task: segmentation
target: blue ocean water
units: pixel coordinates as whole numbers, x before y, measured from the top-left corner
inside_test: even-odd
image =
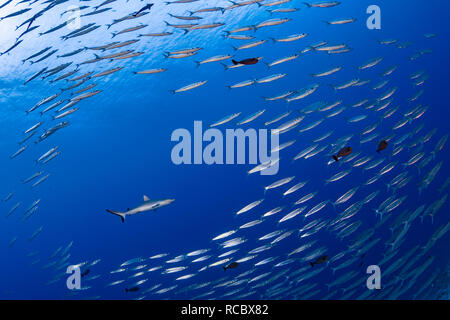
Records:
[[[61,14],[71,6],[90,6],[80,12],[89,13],[103,1],[11,1],[1,1],[0,18],[29,7],[26,13],[0,20],[0,51],[7,51],[29,24],[14,29],[39,11],[48,8],[32,23],[40,27],[24,35],[17,47],[0,57],[1,173],[0,193],[3,200],[13,191],[11,199],[1,202],[0,253],[3,258],[0,275],[0,297],[4,299],[314,299],[448,299],[449,236],[445,233],[436,240],[439,230],[447,231],[449,206],[445,196],[449,189],[440,190],[449,176],[447,144],[420,171],[417,166],[435,151],[436,144],[448,133],[448,25],[445,14],[450,5],[439,1],[343,1],[333,8],[310,8],[296,0],[275,6],[250,4],[215,12],[192,13],[203,18],[198,21],[183,21],[168,14],[183,16],[202,8],[234,6],[232,2],[209,0],[169,4],[156,0],[148,14],[107,27],[112,21],[140,10],[147,2],[118,0],[100,7],[113,9],[79,19],[82,27],[94,22],[99,28],[85,35],[65,40],[60,37],[74,31],[67,26],[39,37],[44,32],[68,20],[72,13]],[[236,128],[236,122],[264,108],[264,114],[242,128],[265,129],[264,123],[289,110],[292,114],[269,127],[274,128],[302,114],[306,117],[296,128],[280,135],[280,142],[297,141],[280,152],[279,172],[275,176],[246,173],[255,165],[175,165],[171,159],[173,131],[182,127],[193,133],[194,121],[202,121],[205,130],[218,120],[238,112],[241,116],[217,129]],[[330,164],[332,145],[349,134],[353,137],[346,143],[362,156],[386,159],[378,167],[368,170],[342,162]],[[58,120],[53,120],[54,110],[41,116],[39,112],[58,100],[74,98],[70,94],[94,82],[100,93],[77,103],[77,112]],[[344,223],[362,223],[349,237],[339,237],[331,222],[346,209],[379,189],[378,195]],[[373,211],[394,193],[385,187],[395,176],[406,171],[411,180],[396,192],[392,200],[407,197],[401,205],[383,216],[388,219],[379,228],[380,216]],[[151,199],[175,198],[169,206],[126,218],[125,224],[104,209],[123,211],[140,205],[144,194]],[[196,65],[196,61],[227,53],[237,60],[263,56],[257,64],[227,70],[218,62]],[[120,67],[118,72],[102,77],[89,79],[77,88],[60,92],[75,82],[63,80],[50,82],[78,66],[79,71],[70,78],[90,72],[96,73]],[[254,37],[249,41],[226,38],[227,31],[277,18],[290,18],[287,23],[237,33]],[[80,270],[90,270],[79,290],[68,290],[66,267],[86,262]],[[222,241],[211,241],[214,237],[258,218],[278,205],[285,208],[254,227],[242,229]],[[291,90],[299,90],[316,83],[319,89],[305,98],[287,103],[285,99],[267,101],[262,97],[272,97]],[[335,208],[330,204],[310,217],[302,218],[314,206],[327,199],[333,202],[349,189],[360,186],[353,198]],[[290,236],[252,258],[251,250],[275,240],[257,240],[275,230],[294,231]],[[314,144],[313,140],[332,130],[332,135],[317,144],[328,148],[309,159],[291,160],[297,153]],[[396,86],[391,105],[383,109],[350,106],[362,100],[374,101]],[[129,59],[80,64],[92,58],[131,49],[145,54]],[[347,53],[299,52],[324,40],[330,45],[345,44],[352,49]],[[213,266],[227,250],[218,244],[237,236],[247,239],[222,265]],[[137,43],[104,52],[88,49],[69,57],[56,57],[74,50],[139,39]],[[367,290],[368,265],[380,265],[382,290]],[[374,4],[381,8],[381,30],[368,30],[366,9]],[[227,85],[280,73],[287,74],[282,79],[229,90]],[[342,100],[340,105],[329,111],[304,114],[297,111],[321,100],[330,103]],[[186,32],[165,24],[224,23],[221,27]],[[72,62],[68,68],[45,80],[40,76],[24,85],[25,81],[46,67],[50,69]],[[195,56],[178,59],[165,58],[164,53],[194,47],[202,47]],[[21,61],[47,47],[58,52],[37,64]],[[325,226],[316,233],[303,237],[299,229],[316,219]],[[63,120],[71,124],[41,142],[35,143],[40,135]],[[35,188],[21,181],[40,171],[51,175]],[[44,165],[34,161],[55,145],[62,153]],[[396,167],[368,186],[363,184],[387,164],[397,161]],[[408,222],[395,220],[403,213],[410,214],[422,205],[427,214]],[[362,130],[376,123],[377,138],[360,144]],[[317,252],[330,258],[342,253],[344,257],[310,268]],[[339,85],[356,78],[369,83],[336,91],[330,84]],[[206,85],[174,95],[169,91],[206,79]],[[294,181],[264,193],[264,186],[293,175]],[[24,112],[44,98],[60,93],[55,100],[28,114]],[[306,204],[305,212],[283,223],[277,222],[290,211]],[[264,63],[299,53],[299,58],[268,68]],[[208,249],[209,260],[193,263],[199,256],[185,255],[198,249]],[[424,178],[442,162],[438,172],[426,188],[418,193]],[[338,172],[352,168],[350,175],[326,185],[324,181]],[[23,132],[38,122],[43,122],[32,138],[19,145],[26,136]],[[283,197],[282,193],[299,181],[309,181],[302,189]],[[275,42],[271,40],[302,33],[308,36],[292,42]],[[252,202],[265,198],[260,205],[236,217],[236,212]],[[257,40],[268,40],[263,44],[249,49],[233,50],[238,46]],[[246,257],[251,257],[236,268],[223,271],[222,266]],[[390,136],[388,149],[376,154],[379,140]],[[352,24],[329,25],[323,21],[357,18]],[[296,207],[293,203],[310,192],[317,192],[314,198]],[[377,65],[360,71],[358,67],[377,57],[383,58]],[[343,69],[325,77],[310,76],[337,66]],[[145,23],[145,28],[111,37],[111,33],[124,30]],[[424,157],[412,166],[401,165],[421,151]],[[390,227],[401,240],[394,251],[388,243],[392,237]],[[168,71],[156,74],[133,74],[151,68],[164,68]],[[423,84],[416,84],[411,74],[424,69]],[[172,32],[165,37],[138,37],[142,33]],[[416,119],[404,115],[417,106],[414,116],[427,106],[426,112]],[[274,8],[299,8],[294,12],[269,14]],[[321,118],[324,122],[301,134],[299,130]],[[392,155],[395,143],[410,133],[399,145],[405,148],[397,155]],[[22,218],[37,199],[41,200],[29,219]],[[351,251],[352,244],[372,230],[373,234]],[[182,271],[163,275],[163,270],[174,267],[188,267]],[[287,255],[300,246],[312,244],[310,248],[291,256]],[[343,113],[327,119],[326,114],[345,106]],[[347,120],[362,114],[368,117],[353,124]],[[12,160],[10,156],[26,144],[28,148]],[[398,69],[384,77],[380,73],[395,65]],[[274,260],[260,267],[254,264],[272,256]],[[140,257],[142,261],[121,267],[123,262]],[[385,79],[390,81],[380,90],[372,87]],[[423,94],[413,102],[407,100],[423,88]],[[404,118],[410,119],[399,129],[392,128]],[[433,208],[441,198],[445,203],[434,213]],[[161,253],[169,254],[161,259],[148,258]],[[383,120],[386,110],[398,110]],[[31,241],[30,236],[42,227],[42,231]],[[366,252],[361,248],[378,239]],[[166,263],[179,255],[183,261]],[[423,138],[435,128],[430,140]],[[136,293],[124,290],[138,286]],[[177,279],[189,273],[190,279]],[[343,282],[328,286],[341,278]],[[18,208],[7,216],[18,202]]]

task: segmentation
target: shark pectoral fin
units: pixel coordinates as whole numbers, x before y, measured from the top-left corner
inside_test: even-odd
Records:
[[[116,215],[120,217],[122,221],[122,223],[125,222],[125,217],[126,215],[124,213],[110,210],[108,209],[106,209],[106,211],[112,214]]]
[[[145,202],[151,200],[145,195],[144,194],[143,199]]]

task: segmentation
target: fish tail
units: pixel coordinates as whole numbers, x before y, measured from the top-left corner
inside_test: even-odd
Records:
[[[186,35],[189,31],[189,29],[183,29],[184,33],[183,35]]]
[[[223,266],[223,270],[226,271],[226,267]]]
[[[312,262],[310,262],[311,267],[314,267],[314,263]]]
[[[112,34],[112,38],[113,38],[118,35],[115,33],[110,33]]]
[[[334,155],[332,156],[335,161],[338,162],[339,160],[337,156]]]
[[[238,63],[236,60],[232,59],[233,64],[235,65],[239,64]]]
[[[196,64],[197,69],[201,64],[201,62],[199,61],[194,61]]]
[[[228,66],[226,64],[222,63],[220,63],[224,68],[226,72],[228,70]]]
[[[112,214],[116,215],[120,217],[122,221],[122,223],[125,222],[125,217],[126,215],[124,213],[116,211],[111,211],[113,210],[106,209],[106,211]]]
[[[313,7],[310,5],[312,4],[306,3],[308,2],[303,2],[303,4],[304,4],[309,8]]]

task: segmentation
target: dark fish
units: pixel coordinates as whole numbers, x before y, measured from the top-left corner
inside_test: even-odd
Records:
[[[378,153],[383,150],[387,148],[388,144],[388,142],[384,140],[383,140],[379,143],[377,151]]]
[[[119,19],[115,19],[111,24],[106,24],[108,30],[111,26],[112,26],[123,21],[129,20],[132,19],[138,18],[149,13],[150,12],[142,12],[140,13],[135,15],[131,14],[126,16]]]
[[[100,26],[101,25],[97,25],[84,30],[85,31],[80,32],[70,36],[66,36],[60,37],[64,40],[66,40],[72,38],[78,37],[89,33],[99,28]]]
[[[36,61],[30,61],[31,64],[37,63],[42,61],[46,59],[58,51],[58,49],[54,49],[56,50],[53,50],[49,53],[43,57]]]
[[[69,72],[63,75],[62,75],[56,79],[50,81],[51,83],[56,82],[60,80],[65,79],[71,76],[79,71],[80,70],[76,69],[74,70]]]
[[[16,40],[16,41],[20,39],[23,36],[29,32],[30,32],[40,27],[39,25],[35,26],[34,26],[28,29],[21,34]]]
[[[40,76],[42,74],[49,68],[47,67],[46,67],[40,71],[36,74],[34,75],[30,78],[24,82],[24,86],[25,85],[29,82]]]
[[[32,137],[37,132],[35,131],[32,132],[26,137],[21,141],[20,140],[19,144],[22,144]]]
[[[139,291],[139,287],[135,286],[137,287],[126,288],[125,291],[128,292],[135,292]]]
[[[18,26],[17,26],[15,30],[17,31],[19,29],[23,26],[27,24],[28,24],[27,31],[31,26],[31,25],[38,17],[42,15],[42,13],[39,13],[35,15],[28,19]]]
[[[10,14],[4,17],[2,17],[1,16],[0,21],[4,19],[20,15],[30,10],[31,10],[31,8],[28,8],[21,10]]]
[[[5,54],[9,52],[19,45],[23,40],[19,40],[21,41],[17,41],[14,45],[4,52],[0,53],[0,56]]]
[[[7,5],[11,2],[13,1],[11,0],[10,0],[6,2],[0,6],[0,9],[6,6]]]
[[[47,70],[47,71],[43,73],[47,75],[42,78],[42,79],[46,79],[46,78],[54,75],[60,72],[68,67],[72,64],[72,62],[68,62],[70,63],[63,64],[50,70]]]
[[[60,29],[66,26],[70,23],[76,19],[74,18],[72,18],[65,22],[64,22],[57,26],[44,32],[40,33],[39,32],[39,36],[45,35],[51,33]]]
[[[82,32],[91,27],[95,25],[95,23],[90,23],[73,31],[69,33],[64,36],[60,37],[63,39],[68,38],[72,36]]]
[[[150,10],[153,5],[154,4],[148,4],[146,5],[138,11],[133,14],[131,14],[135,17],[139,14],[146,10]]]
[[[239,264],[237,262],[233,262],[229,264],[228,265],[223,267],[224,271],[226,271],[228,269],[232,269],[237,268]]]
[[[321,256],[317,258],[314,262],[310,262],[311,267],[315,267],[313,266],[317,264],[322,264],[327,262],[328,260],[328,256],[326,255],[322,256]]]
[[[38,141],[35,141],[35,143],[38,143],[44,140],[57,131],[69,125],[69,122],[62,122],[49,129],[40,136]]]
[[[62,88],[60,89],[62,92],[71,90],[80,86],[86,82],[87,81],[91,79],[92,78],[88,77],[86,78],[81,80],[77,82],[73,85],[69,87],[65,88]]]
[[[247,58],[249,59],[240,60],[242,61],[237,61],[233,59],[232,61],[234,65],[240,64],[247,65],[252,65],[256,64],[259,60],[258,58]]]
[[[90,269],[88,269],[86,270],[81,273],[81,277],[83,277],[89,274],[90,273]]]
[[[337,155],[333,155],[333,159],[336,161],[339,161],[339,157],[340,158],[347,156],[352,153],[352,148],[350,147],[344,147],[339,151]]]
[[[23,63],[28,60],[36,57],[44,53],[53,47],[48,47],[44,49],[35,54],[34,54],[27,58],[23,60],[22,59],[22,63]]]
[[[75,10],[73,9],[69,9],[67,10],[62,13],[61,13],[60,17],[61,17],[65,14],[70,12],[71,13],[75,12]],[[91,7],[89,6],[82,6],[76,9],[79,9],[80,11]]]
[[[85,50],[87,48],[81,48],[83,49],[79,49],[62,55],[57,55],[58,58],[63,57],[67,57],[72,56],[81,52]]]
[[[81,15],[81,17],[90,16],[102,13],[106,11],[108,11],[112,9],[113,8],[106,8],[99,10],[95,10],[92,12],[91,12]]]

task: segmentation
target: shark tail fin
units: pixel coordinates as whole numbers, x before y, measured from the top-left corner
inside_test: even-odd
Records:
[[[111,211],[113,210],[106,209],[106,211],[112,214],[119,216],[121,218],[122,222],[125,222],[125,217],[126,215],[124,213],[116,211]]]

